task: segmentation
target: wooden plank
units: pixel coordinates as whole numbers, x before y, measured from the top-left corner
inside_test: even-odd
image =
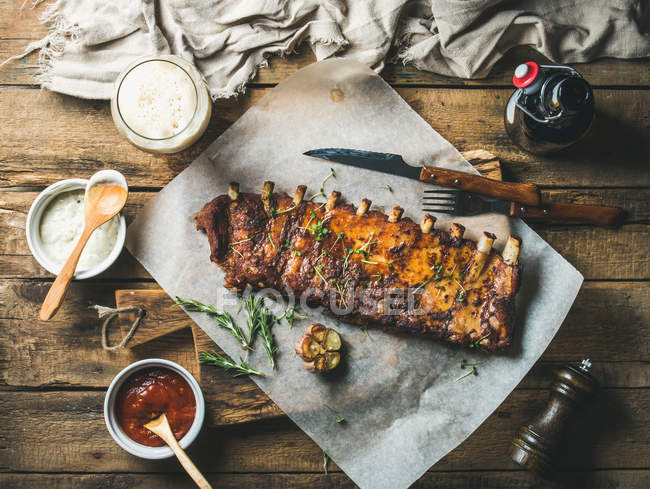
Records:
[[[35,474],[16,474],[6,473],[0,475],[0,485],[6,489],[31,489],[35,487],[46,487],[50,489],[67,489],[71,487],[82,489],[94,489],[108,487],[136,489],[191,489],[195,487],[190,479],[184,474]],[[287,489],[353,489],[357,487],[344,473],[267,474],[206,474],[207,480],[217,489]],[[413,485],[410,489],[427,489],[436,488],[457,489],[499,487],[514,489],[555,489],[559,485],[555,482],[543,481],[530,472],[522,471],[478,471],[476,472],[429,472]],[[587,487],[591,489],[610,489],[616,487],[623,487],[627,489],[645,489],[650,486],[650,470],[612,470],[610,471],[586,471],[566,472],[561,475],[564,486]]]
[[[177,472],[177,465],[166,461],[145,461],[129,455],[118,447],[107,433],[103,418],[103,392],[3,392],[0,398],[0,424],[3,428],[3,448],[0,452],[0,465],[3,471],[73,472]],[[566,467],[573,469],[635,469],[647,468],[650,452],[646,434],[650,423],[650,398],[644,389],[607,389],[600,392],[571,428]],[[267,422],[205,430],[188,452],[199,468],[209,472],[321,472],[323,460],[321,449],[286,418]],[[548,390],[520,390],[514,392],[469,438],[431,469],[434,471],[481,470],[510,470],[515,466],[505,453],[516,428],[536,414],[547,403]],[[333,421],[333,430],[346,429]]]
[[[650,186],[650,174],[647,170],[650,142],[647,129],[650,124],[650,90],[596,90],[599,114],[589,137],[573,149],[555,156],[535,156],[525,153],[510,142],[503,127],[503,108],[509,91],[502,89],[468,90],[450,89],[398,88],[400,95],[441,134],[461,150],[484,148],[501,159],[505,180],[531,181],[544,186],[589,187]],[[159,188],[167,183],[185,167],[251,105],[261,98],[269,89],[254,89],[234,102],[220,102],[215,104],[212,121],[205,135],[189,150],[173,155],[152,155],[136,149],[120,136],[114,127],[107,102],[82,100],[42,91],[37,97],[31,90],[7,89],[0,91],[0,177],[0,186],[44,186],[70,176],[87,177],[101,168],[114,168],[124,173],[131,186]]]
[[[608,189],[591,190],[556,190],[544,192],[545,198],[556,201],[617,205],[629,210],[628,224],[617,230],[603,229],[582,225],[552,225],[532,224],[535,230],[584,274],[587,279],[644,279],[650,277],[650,260],[646,251],[646,244],[650,237],[650,229],[647,225],[650,208],[650,190]],[[25,222],[28,210],[37,193],[0,190],[0,235],[4,237],[0,242],[0,278],[47,278],[52,276],[40,266],[30,254],[25,237]],[[125,250],[117,263],[103,274],[99,279],[152,279],[143,267]],[[125,213],[128,224],[132,221],[144,204],[156,194],[150,192],[131,192]]]
[[[95,313],[88,308],[88,304],[114,305],[114,289],[124,288],[124,283],[73,283],[68,297],[52,321],[45,323],[36,320],[41,303],[50,284],[38,281],[0,281],[0,383],[13,388],[29,387],[36,388],[63,386],[105,388],[121,368],[138,358],[156,355],[167,357],[176,351],[184,356],[178,362],[189,367],[195,362],[190,335],[177,342],[158,344],[161,340],[125,352],[108,353],[101,350],[99,322]],[[543,357],[544,362],[579,362],[585,355],[595,359],[597,374],[608,387],[650,387],[650,366],[647,362],[650,339],[650,283],[626,282],[587,282],[583,287],[565,323]],[[234,379],[215,367],[208,376],[216,391],[238,389],[250,384],[246,379]],[[527,379],[523,387],[546,387],[550,376],[550,366],[541,365]],[[129,288],[161,290],[155,283],[128,283]],[[185,314],[179,310],[164,313],[181,322]],[[250,402],[260,402],[258,396]]]
[[[188,329],[188,317],[184,314],[176,314],[176,307],[166,293],[162,290],[148,290],[115,290],[115,302],[116,308],[138,307],[145,311],[146,316],[141,320],[135,332],[125,347],[129,349],[183,329]],[[121,313],[119,323],[122,334],[126,335],[130,329],[136,313]]]
[[[388,65],[381,74],[390,84],[411,85],[468,86],[512,86],[512,72],[518,63],[529,60],[545,62],[542,56],[532,49],[524,46],[510,50],[501,61],[497,63],[486,78],[478,80],[470,80],[439,75],[399,64]],[[29,41],[41,39],[47,32],[46,27],[41,24],[38,17],[44,8],[30,9],[28,3],[23,9],[24,0],[0,0],[0,56],[0,60],[22,52]],[[650,77],[650,64],[645,60],[627,60],[603,59],[588,64],[578,63],[574,65],[593,86],[603,85],[610,86],[620,85],[639,86],[649,85]],[[314,62],[315,58],[310,48],[304,44],[298,48],[298,53],[285,57],[271,57],[269,68],[261,68],[252,84],[276,84],[299,69]],[[0,68],[0,84],[34,84],[33,75],[38,72],[37,54],[32,54],[25,61]]]

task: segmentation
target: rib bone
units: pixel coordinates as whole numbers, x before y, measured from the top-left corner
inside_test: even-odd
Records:
[[[401,217],[404,211],[404,209],[398,206],[397,206],[392,209],[392,210],[388,218],[388,222],[393,223],[397,222]]]
[[[420,225],[420,228],[423,233],[429,233],[433,227],[434,223],[435,225],[436,218],[428,214],[425,214],[422,218]]]
[[[261,199],[265,210],[269,215],[271,206],[271,196],[273,192],[274,186],[274,182],[270,181],[265,181],[263,187],[261,194]]]
[[[372,202],[368,198],[364,198],[361,202],[357,210],[357,215],[360,216],[366,214]]]
[[[331,211],[336,206],[337,202],[340,197],[340,192],[336,191],[332,191],[325,206],[326,211]]]
[[[228,186],[228,195],[231,200],[237,200],[237,199],[239,195],[239,183],[237,182],[231,182]]]
[[[294,205],[298,205],[303,201],[304,197],[307,187],[306,185],[299,185],[296,189],[293,199],[293,203]]]
[[[481,274],[489,257],[493,243],[496,238],[492,233],[484,232],[479,240],[471,262],[465,275],[465,283],[473,283]]]
[[[521,239],[511,236],[510,236],[503,251],[502,256],[506,264],[511,265],[516,265],[518,262],[518,258],[520,249]]]

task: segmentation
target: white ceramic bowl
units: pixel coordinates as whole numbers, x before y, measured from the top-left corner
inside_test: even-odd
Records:
[[[26,222],[26,233],[29,249],[39,264],[51,273],[57,276],[63,264],[54,263],[44,251],[40,235],[40,222],[43,213],[53,198],[65,192],[76,190],[84,190],[89,180],[85,179],[68,179],[54,183],[41,192],[31,205]],[[75,279],[87,279],[101,274],[117,260],[124,246],[126,235],[126,224],[124,216],[120,214],[117,238],[114,246],[110,253],[104,260],[93,267],[77,271],[74,276]]]
[[[174,452],[168,446],[156,447],[145,446],[134,441],[126,435],[119,425],[116,417],[115,408],[116,397],[123,382],[133,373],[143,369],[155,367],[167,368],[181,375],[188,383],[192,389],[196,403],[196,410],[194,420],[188,432],[179,441],[180,446],[185,449],[194,441],[201,429],[205,416],[205,406],[203,394],[198,383],[188,371],[176,363],[162,359],[146,359],[134,363],[122,370],[112,381],[106,394],[104,405],[104,418],[109,432],[119,446],[133,455],[148,459],[162,459],[172,457]]]

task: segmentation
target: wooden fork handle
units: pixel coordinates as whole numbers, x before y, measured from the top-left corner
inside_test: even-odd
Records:
[[[50,288],[41,308],[39,318],[44,321],[49,320],[57,311],[62,301],[70,282],[73,277],[82,252],[88,240],[92,234],[93,230],[84,229],[76,245]]]
[[[623,223],[625,215],[625,211],[618,207],[564,203],[545,203],[540,207],[529,207],[513,202],[511,205],[510,215],[527,219],[531,219],[555,221],[576,221],[587,222],[595,225],[607,227],[616,227]]]
[[[503,182],[463,172],[433,167],[424,166],[421,171],[420,176],[420,180],[426,182],[489,196],[506,200],[519,202],[529,206],[540,206],[540,196],[538,187],[534,184],[526,183]]]

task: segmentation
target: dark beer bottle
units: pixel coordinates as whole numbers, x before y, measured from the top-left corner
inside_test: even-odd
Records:
[[[567,66],[543,65],[530,61],[516,67],[513,77],[513,84],[517,89],[510,98],[506,106],[504,117],[505,128],[512,141],[526,151],[538,154],[550,153],[567,147],[579,140],[589,130],[594,114],[594,96],[591,87],[577,71]]]

